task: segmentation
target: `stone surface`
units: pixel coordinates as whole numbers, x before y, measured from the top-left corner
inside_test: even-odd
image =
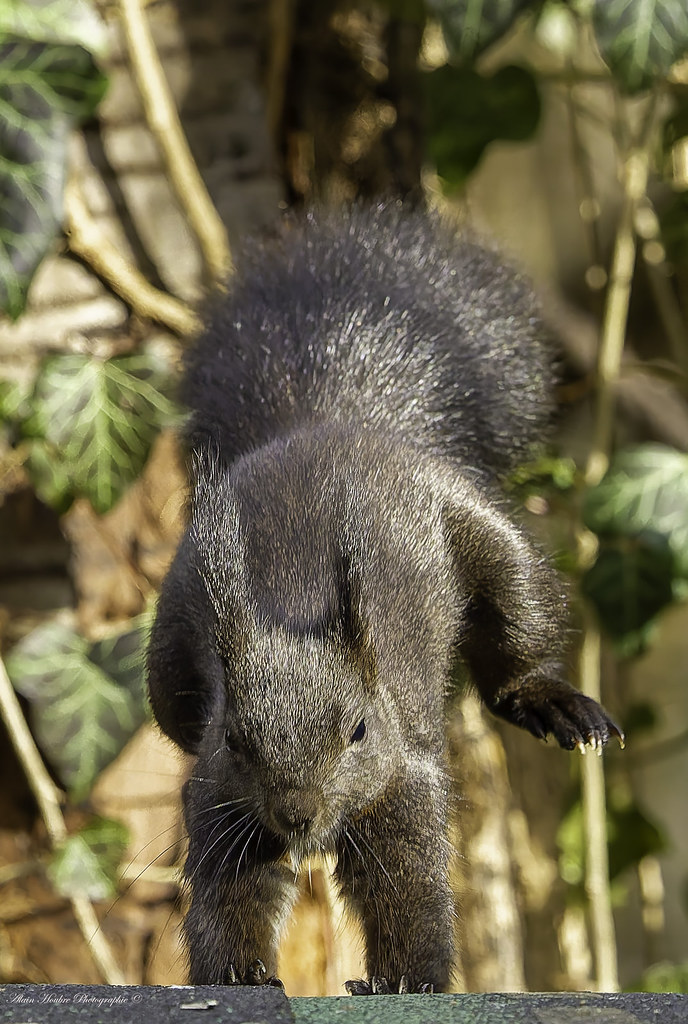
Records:
[[[570,994],[490,994],[343,997],[291,999],[290,1004],[296,1024],[320,1024],[325,1021],[340,1024],[392,1024],[397,1021],[407,1024],[661,1024],[684,1024],[688,1019],[688,995],[574,993]]]

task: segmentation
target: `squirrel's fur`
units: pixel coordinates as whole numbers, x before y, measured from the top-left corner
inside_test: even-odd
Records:
[[[557,577],[496,497],[496,481],[529,453],[551,415],[551,354],[530,290],[520,277],[472,240],[459,240],[434,217],[389,204],[307,217],[285,229],[278,239],[246,247],[228,294],[214,300],[204,331],[188,358],[183,388],[195,477],[189,524],[163,588],[149,654],[150,695],[157,720],[169,736],[198,759],[183,793],[190,848],[185,872],[192,900],[184,926],[193,983],[257,983],[275,975],[278,937],[295,894],[294,865],[317,853],[334,853],[339,889],[364,926],[368,982],[352,984],[353,991],[446,989],[453,956],[453,901],[448,881],[447,784],[443,714],[450,667],[459,652],[488,708],[539,736],[551,733],[567,749],[587,740],[603,743],[615,728],[600,707],[570,687],[562,677],[564,603]]]

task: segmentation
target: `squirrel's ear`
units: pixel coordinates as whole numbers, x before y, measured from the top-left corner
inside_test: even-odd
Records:
[[[218,645],[236,652],[247,640],[249,633],[255,625],[247,595],[243,538],[236,499],[226,472],[221,465],[210,465],[209,476],[200,475],[196,478],[192,499],[189,535],[194,551],[194,562],[216,618]]]
[[[362,596],[362,582],[360,572],[354,566],[350,557],[343,555],[339,585],[339,625],[345,656],[360,673],[366,686],[373,686],[375,678],[376,670],[374,649],[370,632],[366,619]]]

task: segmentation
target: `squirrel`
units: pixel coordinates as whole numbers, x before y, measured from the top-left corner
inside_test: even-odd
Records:
[[[190,901],[183,928],[192,984],[276,984],[278,938],[296,895],[297,867],[314,855],[333,854],[338,890],[364,928],[367,978],[345,983],[351,993],[447,990],[452,965],[454,901],[448,878],[448,778],[443,721],[449,679],[458,654],[489,710],[543,739],[551,733],[562,747],[602,746],[620,731],[601,706],[572,687],[564,678],[565,602],[559,577],[505,507],[499,481],[530,453],[552,420],[552,348],[530,287],[489,249],[454,232],[437,216],[389,202],[342,212],[311,211],[268,243],[247,243],[228,291],[211,302],[203,331],[188,355],[182,387],[193,481],[188,524],[162,589],[148,652],[149,695],[159,726],[196,761],[182,794],[189,841],[185,872]]]

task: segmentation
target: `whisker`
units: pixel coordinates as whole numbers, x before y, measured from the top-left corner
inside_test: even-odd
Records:
[[[213,849],[241,826],[243,822],[252,817],[251,812],[248,812],[237,821],[231,824],[208,846],[204,849],[198,862],[194,867],[192,875],[188,877],[189,881],[193,881],[199,870],[203,862]],[[208,843],[218,828],[225,824],[230,816],[229,814],[225,814],[220,819],[212,828],[205,843]]]
[[[218,878],[221,874],[227,860],[250,827],[250,821],[234,839],[228,848],[220,864],[215,873],[215,877]],[[249,815],[247,815],[241,820],[243,821]],[[237,871],[241,860],[240,856]],[[249,836],[249,840],[246,842],[250,841],[251,836]],[[255,832],[255,828],[254,826],[253,832]]]
[[[160,831],[133,855],[127,867],[130,868],[147,849],[162,836],[175,829],[180,831],[182,839],[184,831],[181,823],[178,819],[174,823]],[[167,852],[177,844],[173,843],[164,850],[163,853]],[[158,854],[156,860],[163,854]]]
[[[237,799],[225,801],[215,804],[194,812],[194,819],[202,815],[204,815],[216,810],[219,810],[225,807],[242,805],[246,805],[250,804],[250,798],[237,798]]]
[[[255,832],[260,827],[260,822],[256,820],[256,823],[253,829],[249,835],[238,859],[235,877],[235,881],[238,881],[238,877],[242,859]]]
[[[382,862],[360,831],[356,834],[363,844],[377,863],[390,883],[395,893],[399,893],[396,885]]]

